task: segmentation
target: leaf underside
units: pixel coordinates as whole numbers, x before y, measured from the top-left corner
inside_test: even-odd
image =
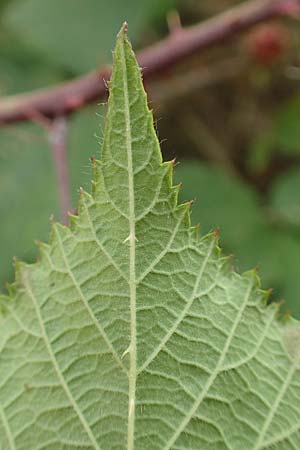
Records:
[[[276,319],[276,306],[266,306],[268,294],[260,290],[255,270],[240,276],[231,270],[229,261],[220,255],[216,232],[201,238],[197,227],[191,227],[189,215],[190,203],[177,206],[178,187],[172,185],[173,163],[162,163],[160,150],[137,64],[123,27],[117,39],[101,159],[93,163],[94,174],[91,195],[81,191],[77,216],[71,218],[70,229],[53,223],[49,245],[40,244],[41,260],[33,265],[16,262],[16,282],[9,287],[9,297],[1,297],[0,340],[0,450],[151,450],[251,450],[268,449],[300,450],[300,326],[291,318],[283,324]]]

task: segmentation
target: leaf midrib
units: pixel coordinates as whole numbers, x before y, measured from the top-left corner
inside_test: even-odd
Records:
[[[136,381],[137,373],[136,364],[137,366],[136,355],[137,351],[136,346],[136,274],[135,261],[136,257],[135,214],[134,179],[132,145],[132,138],[130,112],[128,86],[128,79],[124,44],[125,46],[124,37],[125,27],[123,25],[121,43],[120,48],[123,78],[124,105],[125,123],[125,138],[127,155],[128,187],[128,195],[129,213],[128,217],[129,225],[129,237],[125,240],[129,242],[129,282],[130,304],[130,343],[129,348],[130,362],[129,375],[128,398],[128,416],[127,439],[127,450],[134,450],[134,436],[135,414]]]

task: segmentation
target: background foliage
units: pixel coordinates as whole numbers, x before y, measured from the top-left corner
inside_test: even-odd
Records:
[[[176,172],[177,181],[183,181],[182,199],[196,199],[192,217],[194,222],[201,222],[203,232],[220,225],[222,243],[226,252],[236,254],[235,265],[239,271],[259,264],[264,287],[274,287],[274,299],[285,299],[287,307],[298,317],[300,310],[300,281],[299,277],[300,245],[300,164],[299,27],[298,21],[284,20],[259,26],[232,42],[201,52],[147,86],[157,120],[157,127],[166,159],[176,156],[179,163]],[[231,0],[214,0],[201,2],[194,0],[143,0],[128,2],[112,0],[108,9],[102,0],[73,1],[69,0],[0,0],[0,95],[7,95],[51,85],[78,75],[110,61],[115,35],[124,19],[130,23],[129,34],[136,48],[144,47],[168,34],[166,14],[171,8],[177,7],[184,25],[199,22],[239,2]],[[20,124],[0,129],[0,217],[0,284],[4,288],[6,280],[13,279],[12,256],[32,261],[36,254],[34,239],[47,239],[50,213],[58,214],[58,201],[55,170],[46,134],[38,124]],[[80,185],[87,187],[91,176],[89,157],[98,152],[97,140],[101,138],[101,121],[106,107],[96,105],[72,116],[69,121],[68,138],[73,205]]]

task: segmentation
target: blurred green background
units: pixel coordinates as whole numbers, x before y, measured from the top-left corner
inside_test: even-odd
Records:
[[[155,115],[157,131],[166,160],[177,157],[176,182],[183,181],[181,200],[196,199],[192,214],[192,222],[201,224],[203,233],[220,226],[221,245],[226,253],[235,254],[234,265],[240,272],[259,265],[263,288],[273,287],[273,300],[285,299],[285,307],[296,316],[300,315],[300,47],[300,20],[284,19],[257,26],[235,39],[198,53],[147,84],[149,99]],[[202,21],[241,2],[230,0],[133,0],[129,2],[110,0],[109,5],[103,0],[0,0],[0,97],[49,86],[85,73],[110,62],[116,34],[123,20],[128,20],[130,37],[137,50],[157,41],[168,34],[168,25],[176,15],[168,13],[176,8],[184,26]],[[29,261],[35,260],[37,253],[34,240],[46,240],[49,230],[49,218],[52,213],[59,218],[57,179],[47,133],[39,124],[23,123],[0,128],[0,286],[5,290],[5,282],[13,279],[13,256]],[[91,105],[68,118],[68,151],[72,201],[76,208],[79,185],[89,189],[91,174],[89,159],[91,155],[99,156],[105,106]]]

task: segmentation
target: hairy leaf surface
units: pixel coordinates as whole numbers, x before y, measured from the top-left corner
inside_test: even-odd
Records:
[[[228,261],[220,256],[216,232],[201,238],[197,229],[190,226],[189,203],[177,207],[177,187],[172,186],[173,163],[162,163],[159,146],[134,55],[122,28],[117,41],[101,161],[95,161],[92,194],[81,192],[77,217],[72,217],[70,229],[53,223],[49,246],[41,244],[41,260],[32,266],[16,262],[16,281],[10,288],[9,297],[1,298],[0,341],[0,450],[200,450],[291,450],[300,450],[300,327],[295,320],[282,324],[275,319],[276,307],[266,305],[267,294],[260,290],[255,272],[239,275],[230,270]]]

